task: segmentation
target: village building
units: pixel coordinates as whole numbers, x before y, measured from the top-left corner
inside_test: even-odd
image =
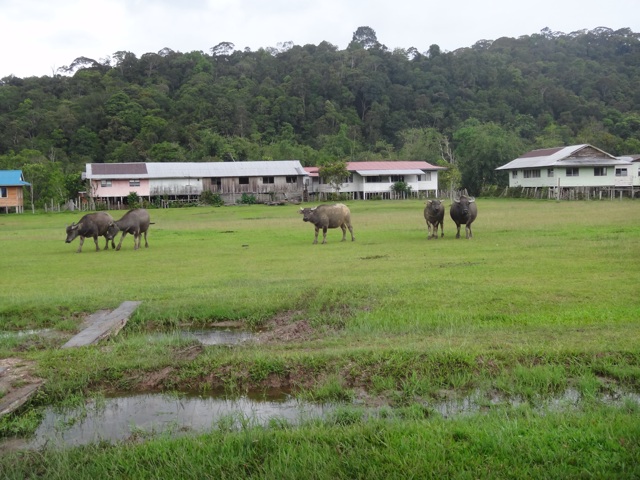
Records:
[[[366,162],[347,162],[347,168],[349,175],[339,187],[339,194],[346,194],[349,198],[366,200],[375,198],[386,199],[396,198],[398,195],[393,192],[392,187],[398,182],[405,182],[410,189],[410,196],[438,196],[438,172],[447,168],[432,165],[423,161],[368,161]],[[325,199],[330,193],[336,193],[333,185],[325,183],[319,174],[319,167],[304,167],[308,174],[306,189],[310,198]]]
[[[30,183],[25,181],[21,170],[0,170],[0,213],[10,213],[12,210],[16,213],[24,213],[24,199],[23,197],[24,187],[31,187]]]
[[[637,156],[616,157],[588,144],[533,150],[496,169],[496,170],[509,172],[509,188],[520,187],[527,195],[534,196],[543,192],[549,198],[600,198],[604,196],[613,197],[626,195],[632,197],[640,191],[640,163]]]
[[[204,191],[219,194],[226,203],[236,203],[244,193],[254,195],[257,201],[262,202],[294,198],[302,199],[304,180],[308,175],[298,160],[278,161],[212,162],[193,163],[159,162],[125,163],[97,163],[87,164],[83,177],[88,183],[89,195],[94,202],[104,202],[110,205],[124,204],[130,193],[135,192],[140,198],[150,201],[155,198],[164,201],[187,201],[197,200]]]

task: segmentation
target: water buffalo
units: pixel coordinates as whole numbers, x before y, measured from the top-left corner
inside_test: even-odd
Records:
[[[472,234],[471,225],[477,216],[477,206],[475,202],[475,198],[463,195],[455,198],[450,208],[450,215],[457,227],[457,231],[456,238],[460,238],[460,225],[465,224],[466,239],[472,238]]]
[[[438,225],[440,225],[441,232],[441,236],[444,237],[443,222],[445,211],[444,206],[440,200],[428,200],[424,211],[424,215],[428,229],[428,239],[434,238],[438,239]]]
[[[105,236],[106,240],[105,250],[108,250],[110,239],[112,244],[112,248],[116,248],[113,240],[108,237],[107,232],[109,228],[113,223],[113,218],[107,212],[98,212],[83,216],[78,223],[74,223],[66,228],[67,237],[65,243],[71,243],[76,237],[80,236],[80,243],[76,253],[81,253],[85,237],[93,237],[96,247],[96,251],[100,251],[98,240],[98,236]]]
[[[120,230],[122,235],[118,244],[116,250],[120,250],[123,240],[127,233],[134,235],[134,250],[139,249],[142,235],[144,235],[145,241],[145,248],[148,248],[147,233],[150,223],[150,217],[146,209],[138,208],[129,211],[120,219],[112,223],[107,232],[107,238],[113,239]]]
[[[300,208],[299,213],[303,215],[303,221],[312,223],[315,227],[315,236],[313,244],[317,244],[319,230],[322,229],[323,233],[323,239],[322,243],[325,244],[326,240],[327,229],[340,227],[343,232],[342,242],[346,240],[346,230],[349,229],[353,242],[355,239],[351,222],[349,208],[343,204],[336,204],[334,205],[322,205],[312,208]]]

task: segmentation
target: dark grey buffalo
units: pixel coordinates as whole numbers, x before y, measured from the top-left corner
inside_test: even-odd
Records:
[[[475,198],[463,195],[455,198],[450,208],[450,215],[457,227],[457,231],[456,238],[460,238],[460,225],[465,224],[466,239],[472,238],[472,234],[471,225],[477,216],[477,206],[475,202]]]
[[[434,238],[438,239],[438,225],[440,226],[442,238],[444,236],[443,223],[445,211],[445,207],[440,200],[428,200],[424,211],[424,215],[428,229],[428,239]]]
[[[76,237],[80,236],[80,243],[76,253],[81,253],[84,239],[89,237],[93,237],[96,247],[96,251],[100,251],[98,240],[98,236],[105,236],[106,240],[105,250],[108,250],[110,239],[107,234],[109,228],[113,223],[113,218],[107,212],[95,212],[97,213],[88,214],[82,217],[78,223],[74,223],[66,228],[67,237],[65,243],[71,243]],[[112,248],[116,247],[111,238]]]
[[[312,208],[300,208],[299,213],[303,215],[304,222],[311,222],[315,227],[315,233],[314,244],[317,244],[319,230],[322,229],[323,233],[323,239],[322,244],[326,243],[327,228],[341,228],[343,232],[342,242],[346,240],[346,230],[349,229],[353,242],[355,239],[351,223],[350,212],[349,208],[343,204],[335,204],[333,205],[322,205]]]
[[[107,232],[107,238],[114,239],[118,232],[123,232],[118,244],[116,250],[120,250],[124,237],[128,234],[134,235],[134,250],[139,249],[142,235],[144,235],[145,241],[145,247],[148,247],[147,234],[150,223],[150,217],[147,210],[140,208],[128,211],[122,218],[112,223]]]

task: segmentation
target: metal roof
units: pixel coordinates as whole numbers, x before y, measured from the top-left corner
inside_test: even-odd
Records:
[[[199,178],[203,177],[282,176],[306,176],[307,174],[298,160],[285,160],[281,161],[257,161],[235,162],[204,162],[200,163],[188,162],[157,162],[122,164],[88,164],[86,170],[86,177],[90,179],[124,179],[137,178],[141,179],[162,178]]]
[[[392,175],[413,174],[422,174],[428,171],[445,170],[447,167],[435,166],[423,161],[371,161],[367,162],[347,162],[347,170],[351,172],[356,172],[363,176],[371,176],[388,174]],[[319,167],[313,167],[304,167],[310,177],[319,177]]]
[[[587,144],[583,144],[564,147],[535,150],[525,153],[520,157],[495,169],[498,170],[507,170],[528,169],[571,166],[609,166],[629,163],[628,161],[617,158],[597,148]],[[602,156],[568,158],[587,147],[589,147],[601,152]]]
[[[347,170],[352,171],[379,170],[421,170],[423,174],[427,170],[439,170],[446,169],[445,167],[435,166],[424,161],[370,161],[366,162],[347,162]]]
[[[421,175],[425,173],[423,170],[415,169],[406,169],[388,170],[356,170],[357,173],[364,177],[368,176],[389,175],[409,175],[413,174],[417,175]]]
[[[0,170],[0,186],[30,186],[31,184],[25,181],[24,182],[22,171],[20,170]]]

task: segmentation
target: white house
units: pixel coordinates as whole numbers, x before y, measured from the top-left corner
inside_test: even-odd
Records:
[[[579,191],[589,196],[604,192],[613,193],[627,191],[631,192],[640,185],[639,165],[630,157],[616,157],[588,144],[533,150],[508,163],[497,168],[497,170],[509,172],[509,186],[529,189],[548,188],[551,195],[559,195],[563,191]]]
[[[235,196],[244,193],[256,195],[260,201],[279,197],[296,196],[301,197],[307,173],[298,160],[281,161],[213,162],[191,163],[157,162],[98,164],[87,164],[83,178],[90,183],[90,195],[92,199],[112,203],[122,203],[132,191],[137,193],[140,198],[151,200],[152,197],[162,197],[172,200],[187,200],[198,197],[204,190],[219,194],[226,200],[235,203]]]
[[[354,199],[393,198],[394,194],[390,188],[397,182],[403,181],[410,187],[413,195],[437,195],[438,187],[438,172],[447,168],[435,166],[423,161],[371,161],[369,162],[347,162],[347,169],[350,175],[340,187],[339,192],[350,196]],[[319,197],[335,191],[332,185],[324,183],[319,175],[319,167],[304,167],[309,175],[307,181],[307,190],[310,195]]]

